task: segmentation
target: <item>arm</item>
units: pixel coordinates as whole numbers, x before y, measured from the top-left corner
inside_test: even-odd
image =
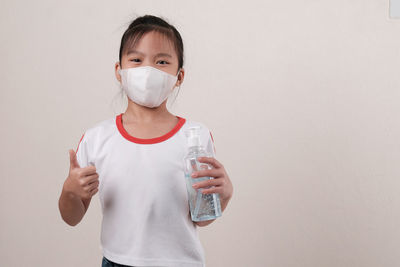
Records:
[[[89,205],[91,198],[87,199],[82,199],[74,193],[68,192],[63,188],[63,189],[59,199],[59,208],[62,218],[68,225],[73,226],[77,225],[82,219]]]
[[[92,197],[98,190],[98,174],[97,174],[94,166],[85,167],[81,169],[77,160],[74,150],[70,150],[70,159],[71,163],[70,168],[70,172],[63,185],[62,191],[58,203],[61,216],[64,221],[71,226],[75,226],[81,221],[89,206]]]

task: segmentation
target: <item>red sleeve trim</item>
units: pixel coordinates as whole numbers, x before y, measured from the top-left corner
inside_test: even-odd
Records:
[[[210,134],[213,144],[214,152],[216,155],[216,150],[214,141],[213,136],[211,132],[212,131],[210,131],[209,130]]]
[[[75,153],[77,153],[79,148],[79,146],[85,134],[86,133],[84,133],[81,138],[79,142]]]
[[[214,144],[214,141],[211,131],[210,132],[211,138]]]

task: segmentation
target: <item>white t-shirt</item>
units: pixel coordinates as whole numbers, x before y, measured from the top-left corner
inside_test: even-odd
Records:
[[[95,165],[99,178],[99,195],[103,216],[101,230],[101,247],[104,257],[116,263],[133,266],[163,266],[186,267],[205,267],[205,261],[204,250],[198,237],[197,226],[190,218],[183,160],[187,153],[188,149],[185,131],[190,126],[201,126],[201,143],[211,155],[215,157],[215,150],[213,138],[209,129],[201,123],[175,116],[180,120],[171,131],[157,138],[141,139],[131,136],[124,128],[122,122],[122,113],[114,117],[100,122],[85,131],[80,140],[77,147],[77,160],[82,168],[91,165]]]

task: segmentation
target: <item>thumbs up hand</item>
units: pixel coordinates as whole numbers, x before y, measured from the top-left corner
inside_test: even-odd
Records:
[[[98,192],[99,179],[98,181],[99,176],[96,171],[96,166],[89,166],[81,168],[77,160],[76,154],[74,150],[70,149],[69,151],[70,161],[70,165],[69,174],[67,178],[64,183],[64,187],[65,191],[74,194],[78,196],[82,199],[89,199]]]

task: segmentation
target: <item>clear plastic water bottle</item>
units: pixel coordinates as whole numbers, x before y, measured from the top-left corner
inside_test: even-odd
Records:
[[[185,132],[188,139],[188,153],[184,158],[184,162],[185,168],[184,168],[186,184],[188,195],[189,205],[192,221],[202,221],[214,219],[222,215],[219,194],[217,193],[207,194],[203,194],[202,190],[206,188],[193,189],[192,185],[201,181],[212,179],[215,179],[212,177],[202,177],[192,178],[191,176],[192,172],[204,169],[210,169],[213,167],[209,164],[198,162],[197,157],[209,157],[213,155],[208,154],[202,145],[200,139],[200,126],[195,126],[190,128]]]

